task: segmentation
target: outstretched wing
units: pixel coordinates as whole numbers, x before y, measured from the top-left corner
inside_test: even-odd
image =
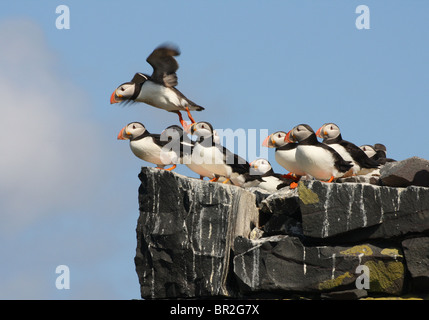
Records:
[[[179,66],[174,56],[180,55],[180,52],[178,48],[172,45],[161,45],[152,52],[146,60],[153,68],[153,73],[151,77],[152,81],[162,84],[166,86],[171,87],[177,86],[178,82],[176,71]]]

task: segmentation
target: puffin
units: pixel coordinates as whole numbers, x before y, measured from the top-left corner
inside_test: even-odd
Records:
[[[163,142],[167,142],[163,147],[163,152],[169,153],[172,161],[174,163],[184,164],[188,162],[192,153],[193,143],[185,133],[183,129],[179,126],[175,125],[171,125],[163,130],[160,135],[160,140]]]
[[[164,141],[168,140],[170,145],[167,144],[165,147],[173,148],[172,150],[176,156],[174,158],[176,162],[186,165],[189,169],[198,174],[201,180],[205,177],[212,179],[216,178],[215,174],[201,166],[201,165],[192,161],[192,153],[194,146],[194,141],[191,140],[180,126],[175,125],[171,125],[164,130],[160,135],[161,140]],[[219,136],[215,133],[214,141],[219,141]]]
[[[202,121],[191,124],[190,129],[190,133],[197,136],[197,140],[195,143],[192,154],[192,161],[200,165],[207,170],[213,173],[216,177],[209,181],[217,181],[221,177],[225,177],[224,184],[231,182],[235,185],[242,186],[245,181],[245,175],[249,173],[250,167],[249,163],[246,160],[235,154],[220,144],[215,142],[214,129],[210,123]]]
[[[317,136],[323,139],[323,143],[327,144],[338,152],[346,161],[350,161],[353,163],[352,174],[355,175],[362,175],[367,174],[379,168],[379,163],[376,161],[368,157],[365,152],[353,143],[343,139],[339,128],[336,124],[332,123],[326,123],[317,130],[316,135]]]
[[[205,109],[189,99],[175,87],[178,85],[178,78],[176,72],[179,67],[178,63],[174,57],[180,55],[179,47],[169,44],[165,44],[158,47],[150,54],[146,60],[153,67],[153,72],[151,76],[139,72],[135,74],[131,81],[119,85],[111,95],[110,102],[112,104],[120,102],[140,102],[178,114],[180,122],[184,128],[185,123],[183,119],[180,111],[186,111],[191,122],[195,122],[190,112],[191,110],[200,111]]]
[[[336,178],[342,177],[346,173],[353,167],[352,163],[343,159],[338,152],[326,144],[319,142],[313,129],[307,124],[299,124],[287,133],[286,141],[290,143],[298,142],[295,157],[301,168],[306,174],[311,176],[316,179],[330,183]]]
[[[383,144],[377,143],[378,144],[374,144],[374,146],[370,145],[363,145],[359,147],[361,149],[366,153],[369,158],[375,160],[379,165],[383,165],[387,163],[388,162],[396,162],[396,160],[389,158],[386,157],[386,148]]]
[[[289,143],[285,140],[287,133],[283,131],[277,131],[268,136],[263,142],[263,146],[270,148],[275,148],[275,161],[289,172],[285,177],[298,181],[300,177],[305,175],[305,172],[301,169],[299,164],[296,160],[295,156],[297,145],[296,143]]]
[[[155,164],[158,169],[164,169],[165,166],[172,165],[172,167],[164,170],[170,171],[176,168],[176,164],[174,163],[176,154],[171,151],[164,152],[163,147],[169,142],[165,140],[161,140],[160,134],[150,134],[143,124],[139,122],[131,122],[121,129],[117,137],[118,140],[130,140],[130,147],[135,156],[147,162]]]
[[[297,183],[285,177],[281,174],[275,173],[270,163],[267,159],[263,158],[258,158],[250,163],[250,170],[249,175],[250,177],[255,176],[261,179],[248,179],[242,187],[256,186],[271,192],[274,192],[284,187],[290,186],[291,189],[296,188]]]

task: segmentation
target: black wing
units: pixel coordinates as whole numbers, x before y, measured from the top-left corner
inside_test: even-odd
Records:
[[[130,82],[138,84],[141,83],[146,82],[144,81],[148,80],[148,76],[145,75],[141,73],[136,73],[133,78]]]
[[[174,56],[177,56],[181,53],[177,47],[170,45],[162,45],[153,51],[146,60],[154,69],[151,80],[169,87],[177,86],[178,82],[176,72],[179,66]]]
[[[276,152],[278,150],[288,150],[297,149],[295,148],[299,145],[296,143],[288,143],[283,146],[276,148]]]
[[[240,174],[244,174],[249,173],[250,167],[250,165],[246,160],[239,156],[233,153],[223,146],[218,144],[215,146],[222,152],[224,156],[224,160],[226,164],[232,167],[233,172],[239,173]]]
[[[150,134],[150,135],[154,142],[155,143],[160,146],[163,147],[170,142],[170,141],[163,138],[162,139],[160,134]]]
[[[346,149],[346,150],[357,163],[363,168],[378,168],[379,166],[378,162],[368,157],[364,151],[354,144],[348,141],[344,140],[338,143]]]
[[[353,166],[353,164],[349,161],[344,160],[339,153],[329,146],[323,143],[318,143],[318,145],[325,149],[330,150],[334,158],[335,165],[339,170],[339,171],[344,173],[351,169]]]

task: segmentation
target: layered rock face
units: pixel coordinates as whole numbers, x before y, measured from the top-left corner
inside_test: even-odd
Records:
[[[140,214],[137,227],[137,248],[135,261],[142,297],[146,299],[167,298],[285,298],[302,297],[332,299],[355,299],[361,297],[429,293],[429,185],[427,160],[412,158],[400,162],[388,164],[381,170],[379,177],[372,177],[366,181],[345,179],[339,183],[326,183],[312,180],[299,182],[298,188],[292,190],[287,187],[272,194],[256,187],[248,189],[185,177],[175,173],[144,167],[139,176],[141,183],[139,194]]]

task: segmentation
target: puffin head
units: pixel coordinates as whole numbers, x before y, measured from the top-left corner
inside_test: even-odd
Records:
[[[110,100],[111,105],[112,104],[124,101],[129,100],[134,96],[136,89],[136,84],[131,82],[127,82],[122,84],[112,93]]]
[[[271,165],[267,159],[262,158],[258,158],[250,163],[250,174],[255,175],[262,175],[271,170],[272,169]]]
[[[263,141],[262,146],[264,146],[270,148],[274,148],[281,147],[287,144],[289,142],[285,141],[285,140],[287,133],[283,131],[278,131],[274,133],[273,133],[270,135]]]
[[[140,92],[141,87],[144,82],[148,80],[148,76],[141,73],[136,73],[133,78],[130,82],[126,82],[117,87],[112,94],[110,99],[110,103],[112,104],[124,101],[132,101],[137,97]]]
[[[180,126],[174,125],[172,125],[163,130],[160,135],[160,139],[161,141],[165,141],[180,140],[184,135],[184,131]]]
[[[324,139],[325,141],[328,140],[337,138],[341,133],[339,128],[336,124],[332,123],[326,123],[317,130],[316,135],[317,136],[320,138]]]
[[[190,130],[191,135],[196,135],[200,137],[209,137],[214,135],[214,130],[211,124],[207,122],[196,122],[191,125]]]
[[[122,128],[117,137],[118,140],[133,140],[133,139],[142,135],[147,131],[145,127],[142,123],[138,122],[133,122],[129,124]]]
[[[313,130],[309,125],[305,124],[301,124],[296,126],[291,130],[287,133],[285,140],[286,141],[290,143],[303,141],[304,140],[309,137],[313,134],[314,135],[315,134]]]
[[[376,153],[376,151],[374,147],[370,145],[364,145],[360,146],[360,149],[364,151],[369,158],[373,157]]]

